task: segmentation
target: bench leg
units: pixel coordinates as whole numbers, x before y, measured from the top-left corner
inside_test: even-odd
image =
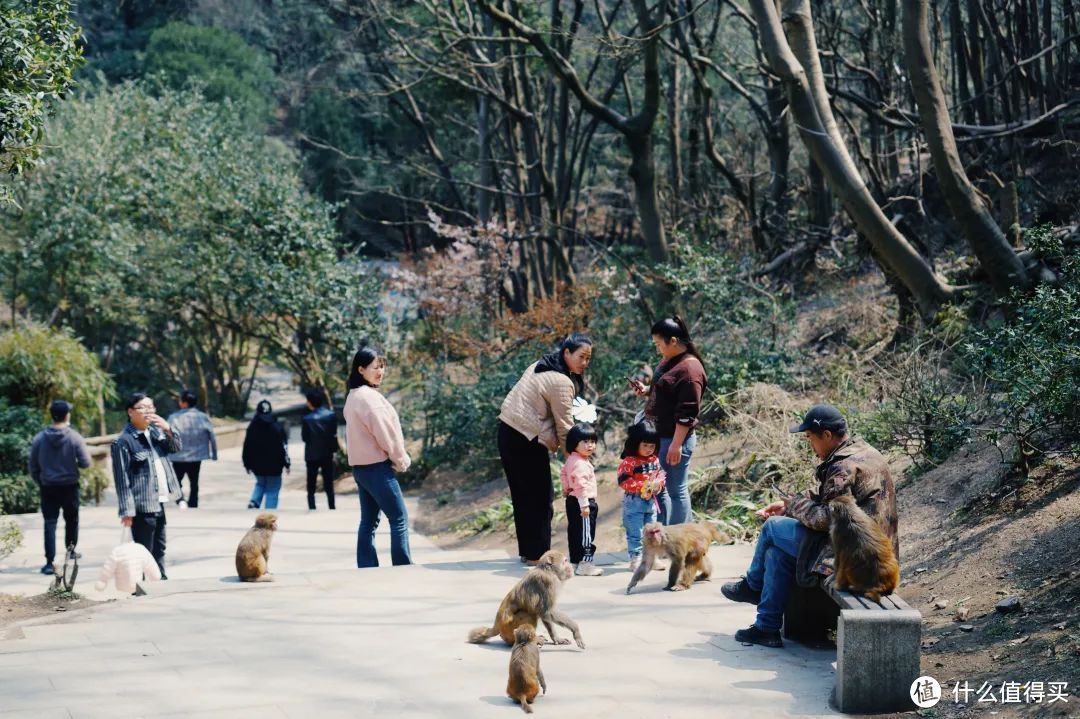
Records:
[[[827,641],[829,631],[836,630],[840,610],[836,603],[823,589],[818,588],[806,589],[793,582],[784,616],[783,627],[783,638],[811,643]]]
[[[843,713],[865,713],[909,711],[916,707],[909,695],[910,686],[920,674],[921,614],[915,610],[874,611],[845,609],[840,612],[837,635],[837,664],[834,697],[837,708]]]

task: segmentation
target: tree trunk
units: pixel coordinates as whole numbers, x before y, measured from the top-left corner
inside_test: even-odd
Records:
[[[680,64],[677,57],[672,57],[669,67],[667,95],[667,121],[669,149],[669,167],[671,191],[671,202],[669,206],[678,212],[682,201],[683,171],[681,156],[682,152],[681,139],[681,121],[682,111],[680,99]]]
[[[1028,282],[1024,266],[970,183],[960,159],[943,90],[932,58],[927,18],[928,0],[903,0],[903,35],[906,62],[923,129],[943,194],[962,231],[997,293],[1004,296],[1015,286],[1025,286]]]
[[[751,4],[758,26],[763,51],[771,68],[785,84],[792,113],[804,143],[853,221],[871,244],[883,262],[891,268],[912,293],[924,314],[932,314],[939,305],[951,297],[954,290],[935,274],[927,262],[888,220],[869,192],[846,150],[835,141],[823,122],[806,71],[794,55],[788,43],[772,0],[752,0]],[[796,0],[785,5],[794,5],[797,13],[803,10],[804,1]],[[823,80],[819,77],[814,81],[823,89]],[[809,23],[809,11],[807,6],[804,17]]]

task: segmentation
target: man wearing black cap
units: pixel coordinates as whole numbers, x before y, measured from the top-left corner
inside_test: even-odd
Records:
[[[899,558],[895,489],[887,463],[880,453],[861,439],[849,436],[845,419],[837,409],[829,405],[816,405],[809,410],[800,424],[790,429],[792,433],[804,433],[815,455],[822,460],[815,473],[819,488],[780,499],[757,511],[757,516],[765,520],[750,567],[743,579],[722,585],[721,592],[732,601],[753,603],[758,606],[757,619],[751,627],[735,632],[736,641],[774,647],[782,646],[780,630],[792,582],[808,588],[816,586],[833,572],[833,552],[829,541],[830,513],[829,501],[838,496],[851,493],[861,509],[877,521],[893,543],[894,550]]]
[[[63,400],[55,400],[50,407],[53,425],[38,433],[33,439],[29,455],[29,472],[32,478],[40,487],[41,509],[44,519],[44,542],[46,563],[40,570],[42,574],[50,575],[54,574],[53,564],[56,552],[55,535],[59,516],[62,510],[65,523],[65,547],[77,544],[78,536],[80,496],[79,469],[90,467],[90,457],[84,440],[80,434],[70,427],[71,404]]]

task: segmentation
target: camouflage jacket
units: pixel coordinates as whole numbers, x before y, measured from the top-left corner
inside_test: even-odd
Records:
[[[789,498],[785,515],[795,518],[811,530],[801,544],[796,567],[796,579],[800,586],[809,587],[817,585],[823,577],[833,574],[833,553],[829,538],[831,514],[828,503],[832,499],[843,494],[853,495],[859,507],[871,517],[875,518],[892,541],[894,550],[899,560],[898,523],[894,483],[886,461],[880,453],[860,438],[848,437],[815,469],[818,491],[808,490]]]

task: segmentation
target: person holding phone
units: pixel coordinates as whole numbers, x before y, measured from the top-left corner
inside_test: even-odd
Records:
[[[651,384],[648,388],[639,380],[628,378],[636,394],[647,397],[644,416],[655,423],[660,439],[658,455],[667,479],[667,487],[656,496],[660,506],[659,521],[667,526],[691,521],[691,504],[688,483],[689,462],[697,441],[694,430],[698,423],[701,401],[707,386],[707,378],[703,362],[684,321],[678,315],[658,321],[652,326],[651,333],[654,346],[663,359],[655,370]]]
[[[134,541],[144,546],[150,552],[161,571],[162,579],[167,579],[164,562],[166,546],[166,504],[181,497],[180,487],[171,464],[165,457],[182,449],[182,440],[165,419],[157,414],[153,399],[143,393],[134,393],[128,397],[125,403],[129,421],[112,445],[111,450],[112,466],[121,524],[130,528]]]

